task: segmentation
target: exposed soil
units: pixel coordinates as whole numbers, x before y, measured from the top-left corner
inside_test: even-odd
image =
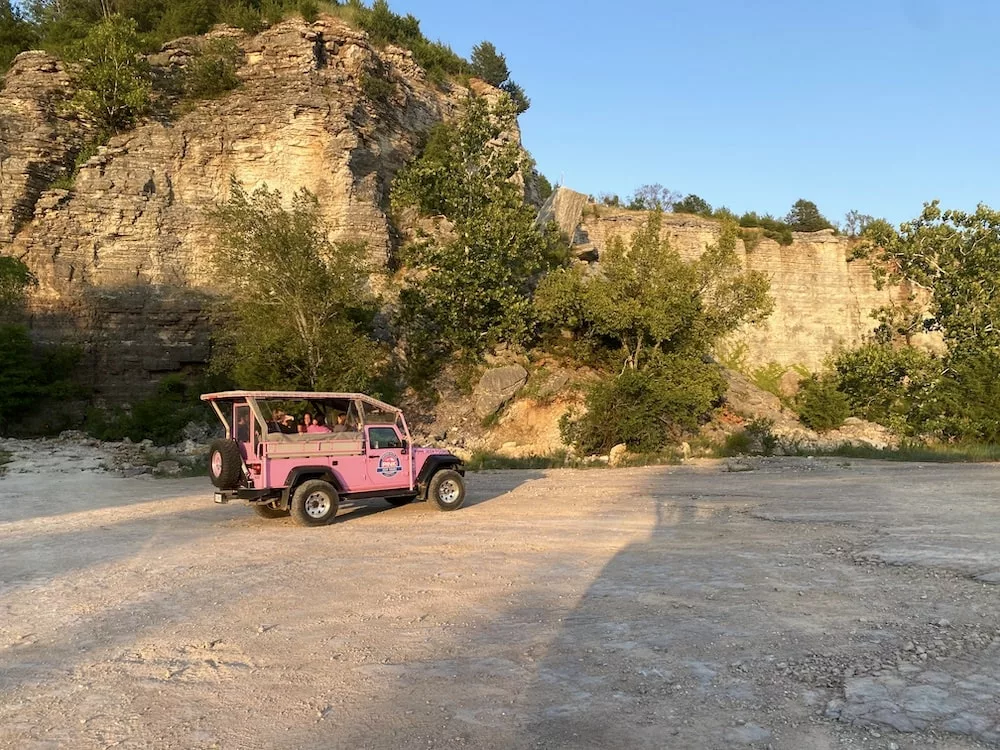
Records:
[[[335,525],[315,530],[262,519],[243,506],[214,506],[207,479],[119,478],[94,470],[90,454],[74,464],[40,461],[28,472],[18,454],[0,485],[0,747],[9,748],[797,748],[971,748],[1000,744],[1000,467],[909,465],[837,460],[777,459],[756,462],[754,471],[726,472],[724,464],[613,470],[515,471],[469,475],[469,506],[450,514],[421,503],[394,509],[380,501],[344,506]]]

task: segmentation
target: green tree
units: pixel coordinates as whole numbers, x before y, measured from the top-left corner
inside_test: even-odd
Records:
[[[262,187],[249,194],[234,180],[229,200],[211,213],[218,230],[218,241],[212,251],[212,262],[229,295],[222,319],[224,325],[213,367],[244,387],[320,390],[367,390],[378,380],[385,358],[385,350],[368,335],[376,303],[367,290],[368,275],[361,244],[331,244],[319,215],[318,200],[306,190],[296,192],[289,208],[283,207],[281,193]]]
[[[519,115],[530,109],[530,100],[521,86],[515,82],[509,80],[500,86],[500,87],[510,98],[516,114]]]
[[[814,232],[834,227],[821,213],[815,203],[804,199],[799,199],[793,205],[784,222],[794,231],[807,232]]]
[[[419,241],[404,249],[404,259],[411,271],[409,284],[402,294],[402,321],[412,356],[433,358],[440,353],[459,349],[472,358],[501,342],[525,342],[532,328],[531,282],[558,246],[553,235],[535,227],[535,209],[525,203],[519,177],[531,175],[534,166],[511,134],[516,116],[510,103],[502,101],[492,108],[482,99],[470,98],[460,119],[455,124],[441,125],[433,131],[422,156],[397,175],[391,198],[396,209],[412,207],[425,216],[444,216],[453,226],[453,238]]]
[[[941,209],[938,201],[927,204],[919,217],[901,225],[897,233],[887,222],[875,221],[867,229],[858,255],[876,260],[874,271],[878,282],[907,283],[930,294],[930,325],[942,331],[952,354],[963,356],[989,351],[1000,351],[1000,296],[996,291],[996,281],[1000,276],[1000,212],[981,204],[973,213]]]
[[[861,213],[857,210],[852,210],[845,214],[843,226],[846,235],[853,238],[862,235],[868,227],[875,219],[870,215]]]
[[[80,109],[99,129],[113,133],[130,128],[149,108],[152,88],[150,67],[140,52],[136,21],[118,16],[111,16],[95,24],[83,40],[72,49],[73,76],[78,89],[74,102]]]
[[[473,47],[471,59],[471,73],[494,87],[499,87],[507,81],[510,75],[505,56],[497,51],[494,45],[488,41],[483,41]]]
[[[712,214],[712,207],[707,201],[696,195],[690,194],[673,205],[673,213],[685,213],[709,216]]]
[[[552,184],[544,175],[539,172],[535,171],[537,191],[541,202],[544,203],[552,194],[554,190]]]
[[[39,39],[34,27],[26,20],[21,10],[16,6],[12,6],[9,0],[0,0],[0,74],[6,71],[10,66],[17,54],[31,48],[38,43]]]
[[[38,280],[24,263],[17,259],[9,256],[0,256],[0,321],[13,319],[21,309],[30,290],[38,285]]]
[[[631,210],[669,211],[680,198],[679,194],[672,191],[658,183],[643,185],[636,189],[626,207]]]
[[[629,247],[616,236],[603,255],[600,274],[588,275],[578,268],[560,269],[548,275],[539,286],[535,299],[536,310],[542,322],[552,327],[570,328],[584,338],[599,339],[618,351],[622,369],[637,370],[667,353],[698,357],[707,352],[714,342],[745,323],[760,320],[770,313],[773,303],[768,294],[769,283],[763,273],[744,270],[736,252],[736,229],[726,224],[718,244],[707,247],[697,260],[685,262],[661,235],[662,213],[656,212],[634,235]]]

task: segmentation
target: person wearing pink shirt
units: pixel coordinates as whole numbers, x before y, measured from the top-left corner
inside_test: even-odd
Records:
[[[325,416],[321,413],[317,413],[313,419],[311,424],[308,425],[306,429],[306,433],[329,433],[332,431],[325,424]]]

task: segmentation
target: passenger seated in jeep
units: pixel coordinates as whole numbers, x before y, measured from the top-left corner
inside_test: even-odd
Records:
[[[313,419],[313,421],[306,429],[306,433],[329,433],[332,431],[325,424],[325,418],[322,413],[318,413]]]
[[[337,433],[349,432],[349,426],[346,424],[347,420],[346,414],[342,413],[339,413],[336,418],[336,422],[330,432]]]

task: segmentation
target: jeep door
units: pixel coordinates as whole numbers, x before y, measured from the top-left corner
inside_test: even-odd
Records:
[[[411,456],[409,448],[395,427],[382,425],[365,427],[366,465],[367,479],[371,490],[384,489],[397,489],[409,487],[410,462]]]

